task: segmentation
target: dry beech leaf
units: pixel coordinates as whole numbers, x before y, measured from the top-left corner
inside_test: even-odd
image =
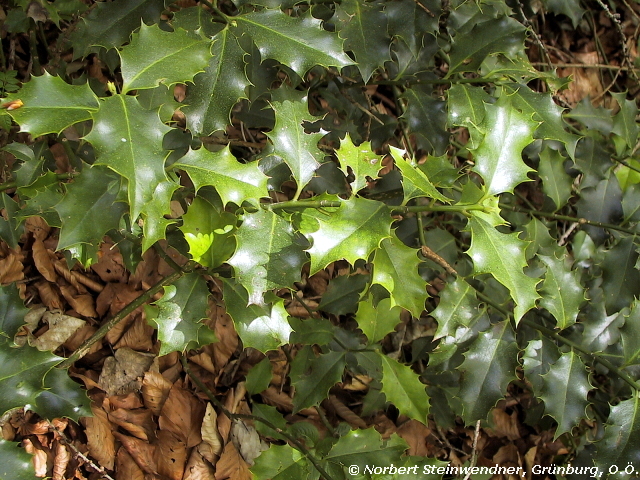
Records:
[[[211,447],[213,454],[219,456],[223,449],[222,438],[218,430],[217,423],[217,414],[211,403],[208,403],[205,412],[201,428],[201,433],[202,441],[208,443]],[[207,458],[209,461],[213,461],[211,459]]]
[[[191,393],[176,385],[175,384],[169,393],[168,397],[163,406],[159,420],[160,429],[172,432],[190,448],[199,444],[202,440],[200,433],[200,429],[205,409],[204,405],[195,397]]]
[[[128,410],[121,408],[108,413],[109,420],[122,428],[135,437],[144,440],[149,441],[153,440],[155,433],[155,425],[152,418],[152,412],[146,409]]]
[[[118,474],[117,479],[136,480],[144,480],[145,476],[143,471],[136,463],[128,452],[125,447],[121,447],[118,451],[116,459],[116,470]]]
[[[115,440],[112,432],[111,425],[107,417],[107,413],[101,408],[91,405],[93,417],[83,417],[82,421],[86,429],[87,442],[90,456],[94,459],[103,467],[109,470],[113,470],[115,455]]]
[[[129,393],[121,395],[110,396],[107,400],[110,406],[110,410],[114,410],[120,408],[130,410],[137,409],[145,407],[144,406],[138,394],[133,392],[129,392]]]
[[[142,440],[122,434],[118,432],[114,432],[114,436],[120,441],[135,462],[144,472],[156,475],[158,474],[157,465],[155,459],[155,453],[156,447]]]
[[[42,320],[46,322],[49,326],[48,330],[33,341],[32,345],[42,351],[55,350],[64,343],[78,330],[87,323],[83,320],[62,314],[60,311],[49,311],[44,313]]]
[[[37,271],[48,281],[54,283],[57,281],[57,276],[54,265],[54,261],[57,260],[54,253],[46,249],[42,240],[36,239],[33,244],[32,251],[33,258]]]
[[[24,259],[22,255],[11,253],[0,261],[0,284],[9,284],[23,279],[24,277],[22,260]]]
[[[187,460],[188,452],[184,443],[169,431],[163,430],[158,432],[158,440],[156,444],[155,458],[158,469],[158,473],[167,477],[173,480],[181,480],[183,476]]]
[[[98,315],[95,309],[93,296],[89,294],[78,294],[75,288],[69,285],[59,285],[60,291],[64,297],[76,312],[83,316],[87,317],[96,318]]]
[[[512,441],[516,440],[522,437],[519,430],[519,424],[517,416],[517,412],[514,411],[512,415],[507,414],[504,410],[497,408],[492,410],[493,422],[492,428],[486,428],[485,431],[490,436],[506,437]]]
[[[45,280],[42,280],[35,283],[35,287],[37,288],[42,303],[46,305],[49,310],[61,310],[64,308],[64,304],[58,292],[53,285]]]
[[[198,449],[193,449],[189,458],[182,480],[210,480],[214,478],[214,468],[203,458]]]
[[[141,388],[144,404],[144,405],[152,411],[154,415],[158,416],[161,414],[162,408],[173,385],[158,372],[150,371],[145,373]]]
[[[422,423],[415,420],[411,419],[400,426],[397,430],[397,434],[406,441],[409,446],[408,455],[425,456],[434,453],[429,451],[427,439],[432,433],[430,429]]]
[[[141,386],[140,380],[144,375],[152,364],[155,357],[151,354],[143,353],[134,351],[125,347],[116,350],[115,356],[109,357],[105,360],[99,380],[100,388],[105,391],[109,395],[120,395],[139,390]]]
[[[338,415],[350,425],[354,429],[359,428],[366,429],[368,426],[365,421],[356,414],[351,410],[334,395],[330,395],[328,399]]]
[[[115,345],[115,348],[129,347],[134,350],[144,350],[149,351],[153,349],[153,338],[154,328],[152,327],[144,320],[142,315],[138,315],[134,320],[129,327],[123,334]]]
[[[36,477],[46,477],[48,468],[47,463],[48,457],[46,451],[40,448],[36,448],[36,447],[30,439],[26,438],[22,440],[22,444],[28,454],[34,455],[32,460],[34,467]]]
[[[215,478],[217,480],[252,480],[253,476],[247,464],[237,451],[233,443],[229,441],[226,445],[219,460],[216,465]]]
[[[122,256],[117,248],[110,239],[102,243],[98,255],[98,262],[92,265],[91,268],[100,278],[104,283],[126,284],[128,280],[129,276],[125,267]]]
[[[25,232],[29,232],[33,233],[34,237],[39,240],[44,241],[47,237],[51,229],[44,219],[39,216],[29,216],[25,221]]]
[[[54,460],[53,471],[52,476],[52,480],[65,480],[65,473],[71,457],[70,453],[65,445],[59,442],[58,442],[56,446],[56,452]]]

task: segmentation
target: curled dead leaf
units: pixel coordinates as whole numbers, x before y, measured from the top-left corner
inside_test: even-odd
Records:
[[[109,470],[113,470],[115,457],[115,439],[112,432],[112,427],[104,410],[92,404],[91,409],[94,417],[83,417],[82,422],[85,426],[86,430],[87,442],[90,456],[94,459],[103,467]]]

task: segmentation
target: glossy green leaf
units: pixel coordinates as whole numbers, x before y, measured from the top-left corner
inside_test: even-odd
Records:
[[[257,212],[244,215],[242,224],[236,232],[237,250],[227,262],[234,267],[237,280],[242,284],[249,294],[249,304],[262,304],[264,293],[268,290],[278,288],[291,288],[301,277],[302,266],[307,262],[307,256],[304,250],[304,245],[296,236],[291,225],[281,217],[270,211],[261,209]]]
[[[637,334],[640,328],[640,303],[636,299],[631,307],[630,313],[626,316],[624,325],[620,330],[620,335],[624,358],[624,366],[640,364],[640,335]]]
[[[623,216],[622,205],[622,193],[616,177],[612,173],[596,184],[596,186],[584,188],[580,191],[580,198],[576,203],[577,212],[579,217],[589,220],[602,223],[613,223]],[[608,235],[606,231],[599,227],[585,224],[584,228],[597,245],[605,241]]]
[[[316,470],[308,462],[304,454],[288,445],[271,445],[269,449],[260,454],[251,470],[255,479],[288,480],[306,478]]]
[[[101,100],[101,107],[93,116],[94,124],[90,133],[85,137],[93,146],[97,155],[96,164],[105,165],[127,179],[129,205],[132,219],[136,219],[147,204],[153,201],[158,184],[168,181],[164,168],[164,162],[168,152],[162,149],[162,138],[170,129],[161,123],[157,113],[148,111],[142,108],[133,96],[116,95]]]
[[[160,351],[158,355],[163,356],[175,351],[182,352],[213,342],[215,337],[212,331],[200,321],[205,318],[208,305],[207,300],[209,293],[205,280],[198,273],[190,273],[181,277],[171,285],[165,287],[165,295],[151,305],[145,306],[145,311],[148,322],[158,328],[158,339],[161,343]]]
[[[391,60],[390,51],[390,44],[387,34],[387,16],[381,4],[376,2],[362,2],[358,0],[347,0],[337,5],[336,10],[337,21],[340,37],[345,40],[343,48],[347,51],[353,51],[357,62],[357,66],[362,76],[364,82],[368,82],[373,72],[379,67],[383,66],[385,62]]]
[[[374,307],[370,299],[366,299],[358,303],[358,308],[355,319],[359,327],[367,337],[368,343],[372,344],[380,341],[389,333],[393,332],[395,327],[400,321],[401,308],[397,306],[391,306],[391,300],[388,298],[382,300]]]
[[[638,109],[635,100],[626,100],[626,93],[612,93],[620,108],[619,112],[613,117],[613,127],[612,132],[618,137],[620,141],[615,143],[619,154],[621,154],[626,150],[631,150],[635,147],[640,129],[636,121],[636,117],[638,113]]]
[[[320,303],[317,309],[336,315],[344,315],[350,313],[354,313],[357,309],[357,305],[362,292],[370,279],[369,275],[355,274],[357,275],[341,275],[330,280],[327,290],[323,295]]]
[[[382,285],[390,294],[391,306],[398,305],[408,310],[414,317],[419,318],[424,308],[424,303],[428,295],[426,291],[426,283],[418,272],[420,262],[416,250],[406,246],[395,234],[383,240],[374,255],[372,283]]]
[[[247,290],[239,283],[234,280],[222,279],[224,285],[223,296],[227,311],[233,320],[237,332],[242,341],[245,348],[251,347],[264,352],[275,349],[288,342],[290,334],[292,330],[287,320],[288,316],[281,298],[277,300],[272,304],[250,305]]]
[[[245,34],[252,38],[259,49],[263,59],[272,58],[284,64],[289,67],[301,77],[311,68],[316,65],[341,67],[355,63],[342,51],[342,42],[336,34],[323,30],[320,21],[307,14],[296,18],[291,17],[279,10],[263,10],[233,17],[232,22],[232,31],[237,38]]]
[[[562,14],[570,18],[575,29],[586,11],[582,6],[579,0],[542,0],[547,9],[557,15]]]
[[[127,211],[127,204],[117,201],[121,179],[114,173],[105,167],[84,165],[82,172],[72,183],[66,185],[66,193],[61,202],[54,206],[60,217],[62,224],[58,246],[59,250],[81,243],[88,243],[98,246],[102,241],[104,236],[109,230],[118,228],[121,217]]]
[[[405,90],[401,98],[406,101],[406,109],[401,117],[408,125],[410,130],[416,138],[418,148],[432,154],[439,155],[444,154],[449,140],[449,133],[445,129],[447,118],[447,114],[445,110],[445,102],[433,97],[430,87],[424,86],[414,86],[413,88]]]
[[[523,352],[522,358],[523,368],[526,380],[532,385],[534,395],[539,397],[545,385],[543,375],[549,371],[550,365],[554,364],[560,357],[560,351],[553,341],[537,333],[537,338],[530,340]]]
[[[297,92],[293,90],[286,90],[281,96],[283,101],[272,101],[271,104],[275,112],[275,125],[272,131],[266,133],[273,144],[275,153],[282,158],[289,167],[298,186],[298,192],[302,191],[303,187],[309,182],[324,159],[324,154],[317,146],[318,142],[325,134],[317,133],[308,134],[304,132],[303,122],[309,122],[317,120],[308,113],[306,92]]]
[[[0,393],[0,411],[5,412],[11,409],[25,406],[46,418],[60,417],[65,416],[76,420],[81,416],[90,416],[89,401],[79,384],[72,381],[65,370],[53,368],[63,360],[47,351],[41,351],[29,346],[18,348],[12,345],[12,339],[0,339],[0,383],[2,393]]]
[[[465,281],[457,277],[454,281],[447,283],[445,287],[440,293],[440,301],[437,307],[431,314],[438,323],[438,328],[434,336],[434,340],[447,336],[453,336],[456,330],[459,326],[470,327],[477,318],[480,313],[479,303],[476,297],[474,289]]]
[[[474,152],[476,164],[473,169],[484,179],[487,194],[492,195],[504,192],[512,192],[518,184],[530,180],[527,173],[533,170],[526,166],[521,157],[522,150],[533,141],[532,133],[539,124],[515,108],[507,96],[503,96],[494,104],[486,106],[486,114],[481,127],[485,133],[484,137]]]
[[[378,178],[378,173],[383,166],[381,157],[372,151],[370,142],[364,142],[358,146],[354,146],[349,134],[340,142],[340,148],[336,150],[336,154],[340,163],[342,171],[347,175],[351,174],[355,177],[351,183],[352,189],[352,193],[356,193],[367,186],[367,178],[375,179]]]
[[[311,256],[311,275],[326,267],[330,263],[343,258],[353,265],[357,259],[367,259],[372,252],[379,247],[382,240],[391,236],[390,231],[392,220],[388,215],[386,206],[380,202],[359,198],[352,198],[348,200],[342,200],[340,207],[328,215],[315,209],[304,209],[303,216],[307,219],[301,228],[301,232],[314,244],[308,250]]]
[[[477,128],[482,122],[486,114],[485,103],[489,103],[490,97],[482,87],[472,86],[464,84],[454,84],[447,90],[448,122],[449,126],[463,126],[469,128]]]
[[[0,214],[0,239],[4,240],[10,248],[17,249],[21,233],[18,229],[18,223],[16,218],[16,214],[19,209],[19,205],[10,197],[4,193],[0,193],[0,209],[4,209],[7,216],[7,220]]]
[[[540,154],[539,174],[543,182],[543,192],[552,199],[558,209],[565,205],[571,196],[573,179],[566,173],[564,166],[565,158],[556,150],[546,147]]]
[[[345,352],[340,352],[332,351],[312,359],[306,369],[303,375],[292,378],[292,382],[296,389],[296,394],[293,399],[294,412],[313,406],[318,405],[323,399],[327,398],[329,389],[341,380],[346,365]]]
[[[187,88],[187,93],[182,110],[187,119],[187,126],[194,134],[209,135],[216,131],[224,131],[231,122],[230,117],[231,110],[240,99],[246,97],[245,89],[250,83],[245,73],[245,63],[244,58],[246,54],[241,48],[236,37],[228,27],[213,36],[212,58],[208,61],[208,65],[204,72],[198,74]]]
[[[606,252],[602,263],[603,275],[603,287],[606,311],[610,314],[630,305],[634,299],[640,297],[640,271],[636,268],[636,264],[639,258],[636,245],[631,237],[624,237],[616,245]]]
[[[149,26],[142,24],[138,32],[134,33],[130,43],[122,49],[120,54],[122,61],[121,69],[123,80],[122,92],[126,93],[132,90],[153,88],[162,83],[168,86],[189,81],[199,72],[203,71],[212,55],[210,51],[212,41],[188,34],[185,30],[179,29],[169,32],[162,30],[157,25]]]
[[[580,122],[590,129],[596,130],[606,135],[610,134],[613,129],[613,120],[610,111],[600,106],[596,107],[592,104],[589,98],[584,98],[570,113],[566,114],[567,117],[576,120]]]
[[[490,330],[481,333],[464,355],[465,359],[459,368],[462,372],[459,396],[463,403],[464,407],[462,416],[466,425],[472,425],[478,420],[484,420],[497,401],[504,397],[509,382],[516,379],[515,373],[518,362],[518,349],[511,323],[507,320],[492,326]]]
[[[422,197],[426,197],[435,199],[445,203],[450,203],[451,200],[446,197],[439,192],[424,173],[419,169],[415,163],[415,159],[408,161],[404,159],[404,151],[394,147],[390,147],[390,151],[396,165],[402,174],[402,182],[404,194],[404,204],[413,198]]]
[[[475,71],[489,54],[502,53],[508,58],[512,58],[524,50],[525,27],[514,19],[509,17],[501,17],[496,19],[489,20],[475,26],[469,33],[457,35],[454,39],[450,55],[451,60],[449,68],[448,76],[461,72]]]
[[[168,218],[171,214],[170,203],[174,192],[180,186],[172,181],[160,181],[155,187],[150,201],[145,204],[141,211],[143,222],[142,252],[153,246],[157,241],[165,239],[166,228],[171,224],[175,223],[175,220]]]
[[[246,377],[246,385],[247,391],[251,394],[258,394],[265,390],[269,387],[272,377],[272,365],[268,357],[266,357],[251,368]]]
[[[501,233],[484,220],[473,215],[469,220],[468,227],[472,234],[471,246],[467,252],[474,262],[474,274],[489,273],[509,290],[516,304],[514,313],[516,324],[527,311],[534,307],[536,301],[539,296],[536,292],[536,286],[539,280],[529,277],[522,270],[527,265],[525,254],[526,242],[519,239],[517,233],[505,234]]]
[[[578,144],[576,150],[575,167],[583,173],[583,177],[579,188],[584,189],[588,187],[596,187],[600,181],[608,177],[611,169],[614,163],[611,158],[611,154],[606,150],[606,146],[596,135],[584,137]]]
[[[36,77],[25,83],[20,91],[7,97],[6,102],[19,99],[25,104],[20,108],[14,109],[9,112],[15,122],[19,124],[22,132],[29,132],[34,138],[49,133],[59,133],[66,128],[76,123],[91,119],[93,113],[98,110],[98,101],[88,84],[78,85],[69,85],[58,77],[52,76],[45,72],[42,76]]]
[[[554,435],[554,439],[566,432],[570,432],[580,421],[586,415],[585,410],[588,404],[587,395],[591,389],[584,363],[578,355],[572,351],[567,353],[563,353],[557,361],[552,364],[548,372],[543,375],[544,385],[540,397],[545,403],[545,411],[557,421],[558,425]]]
[[[0,331],[11,339],[15,336],[19,329],[25,322],[24,317],[30,310],[25,307],[15,283],[4,286],[0,285]]]
[[[32,462],[33,456],[25,452],[24,448],[20,447],[18,442],[8,441],[0,438],[0,479],[13,480],[33,480],[35,476],[34,466]]]
[[[579,280],[578,272],[571,270],[570,265],[567,264],[567,259],[559,259],[554,256],[550,256],[538,255],[539,260],[546,266],[546,273],[540,292],[543,296],[540,300],[540,306],[546,308],[556,319],[556,327],[562,330],[575,323],[580,307],[585,302],[584,289]]]
[[[258,202],[260,198],[268,196],[267,183],[267,178],[260,170],[255,162],[243,164],[236,159],[227,146],[218,152],[211,152],[203,148],[196,150],[191,150],[183,157],[173,164],[171,168],[187,171],[197,190],[205,186],[212,186],[216,188],[224,204],[231,202],[241,206],[244,201]]]
[[[393,404],[398,408],[399,412],[424,424],[427,424],[427,416],[429,413],[429,397],[426,393],[425,389],[426,385],[420,382],[418,374],[414,372],[411,368],[385,355],[380,355],[382,363],[382,391],[385,395],[387,400]]]

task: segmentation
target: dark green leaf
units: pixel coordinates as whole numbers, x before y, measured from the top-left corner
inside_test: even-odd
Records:
[[[640,273],[636,267],[638,256],[635,245],[632,237],[624,237],[614,247],[607,251],[602,262],[604,299],[607,313],[617,312],[623,308],[629,306],[634,299],[640,296]]]
[[[523,366],[525,377],[531,384],[533,388],[533,393],[538,397],[541,393],[545,384],[542,375],[546,374],[549,370],[550,366],[556,362],[560,356],[560,352],[554,342],[538,333],[537,338],[529,341],[523,353]]]
[[[579,0],[543,0],[543,2],[550,11],[557,15],[559,14],[563,14],[570,18],[574,27],[577,28],[580,21],[585,12],[581,5]]]
[[[640,329],[640,305],[637,299],[635,300],[631,307],[630,313],[626,316],[624,325],[620,330],[620,334],[624,357],[624,366],[640,364],[640,337],[637,333]]]
[[[246,389],[251,394],[257,394],[267,389],[268,388],[272,378],[272,366],[268,357],[265,358],[251,368],[251,369],[246,376]]]
[[[544,281],[541,290],[542,297],[540,301],[540,306],[546,308],[556,319],[556,326],[562,330],[575,323],[581,304],[585,301],[584,290],[579,280],[578,272],[571,270],[566,258],[560,260],[554,256],[550,256],[538,255],[538,257],[547,268]]]
[[[0,478],[7,480],[33,480],[35,477],[35,472],[32,460],[32,455],[28,454],[23,447],[18,446],[18,442],[7,441],[0,438]]]
[[[382,363],[382,391],[385,395],[387,400],[396,406],[401,414],[403,414],[424,424],[427,424],[427,416],[429,413],[429,398],[425,390],[425,385],[419,381],[419,376],[410,367],[400,363],[385,355],[380,355]]]
[[[543,181],[543,192],[552,199],[556,205],[556,209],[563,207],[571,196],[571,190],[573,181],[566,172],[564,166],[565,158],[559,152],[547,147],[540,153],[539,176]]]
[[[0,331],[11,339],[15,336],[19,329],[25,322],[24,317],[30,310],[25,307],[15,283],[5,286],[0,286]]]
[[[594,107],[589,98],[585,98],[569,113],[565,116],[580,122],[590,129],[596,130],[607,136],[613,129],[613,120],[610,111],[602,107]]]
[[[612,223],[617,221],[623,214],[621,201],[622,195],[617,179],[612,173],[608,177],[601,181],[594,187],[583,188],[580,192],[580,198],[576,204],[576,208],[579,216],[588,220],[603,223]],[[607,232],[602,228],[590,225],[584,225],[585,229],[591,237],[597,244],[601,244],[607,237]]]
[[[317,405],[328,396],[328,390],[341,380],[346,363],[345,356],[345,352],[329,352],[312,359],[309,365],[306,365],[306,369],[300,377],[292,378],[292,382],[296,389],[296,394],[293,399],[294,413],[302,409]]]
[[[449,137],[449,133],[444,129],[447,121],[447,114],[445,110],[445,102],[434,98],[431,93],[431,88],[424,86],[414,86],[413,88],[405,90],[401,98],[407,102],[406,108],[401,118],[407,123],[411,132],[416,138],[418,148],[428,153],[439,155],[443,154],[448,143]]]
[[[271,445],[269,449],[260,454],[251,470],[256,479],[285,480],[296,480],[309,477],[316,470],[307,461],[305,457],[297,450],[288,445]]]
[[[0,210],[4,209],[6,213],[7,219],[6,221],[0,213],[0,238],[6,242],[10,248],[16,249],[18,248],[18,244],[21,234],[18,230],[18,223],[16,218],[16,214],[19,209],[19,205],[10,197],[4,193],[0,193]]]
[[[339,467],[340,472],[344,471],[348,465],[357,465],[363,473],[366,466],[390,465],[395,462],[399,463],[400,457],[407,448],[406,442],[395,433],[386,441],[383,441],[379,433],[373,428],[362,430],[354,430],[341,437],[324,459],[329,463]]]
[[[335,278],[330,281],[327,290],[324,294],[320,303],[317,309],[336,315],[343,315],[349,313],[355,313],[360,295],[370,279],[369,275],[359,275],[341,275]]]
[[[457,277],[453,282],[448,282],[445,287],[440,293],[440,301],[436,309],[430,314],[438,321],[438,327],[433,339],[435,340],[445,336],[453,336],[456,330],[459,326],[470,327],[477,318],[480,313],[479,304],[475,294],[475,290],[465,281]]]

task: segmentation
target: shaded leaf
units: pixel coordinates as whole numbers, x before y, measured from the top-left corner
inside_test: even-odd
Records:
[[[567,117],[578,121],[585,125],[589,129],[597,130],[606,136],[611,133],[613,129],[613,120],[610,111],[600,106],[598,107],[594,107],[589,98],[584,98],[579,104],[568,113],[566,115]]]
[[[7,441],[0,438],[0,478],[4,479],[21,480],[33,480],[35,477],[35,472],[32,460],[32,455],[26,453],[24,448],[19,446],[18,442]]]
[[[620,107],[619,111],[613,118],[613,127],[612,132],[618,137],[620,141],[616,143],[618,153],[621,154],[626,150],[635,148],[639,131],[639,127],[636,121],[636,117],[638,113],[638,109],[635,100],[626,100],[626,93],[612,93]]]
[[[432,153],[436,155],[443,155],[449,140],[449,134],[445,129],[447,118],[447,114],[445,110],[445,102],[437,99],[433,98],[430,87],[424,86],[414,86],[413,88],[405,90],[401,98],[407,102],[406,108],[401,118],[406,121],[411,132],[415,135],[418,148],[428,153]]]
[[[320,303],[317,309],[336,315],[342,315],[350,313],[354,313],[357,309],[357,305],[361,293],[370,280],[370,275],[341,275],[330,280],[327,290],[323,295]]]
[[[251,394],[257,394],[267,389],[271,383],[272,377],[272,365],[268,357],[266,357],[251,368],[246,376],[246,385],[247,391]]]
[[[23,302],[19,295],[19,291],[15,282],[5,286],[0,285],[0,331],[12,340],[20,328],[25,323],[24,316],[29,313],[29,309],[25,307]]]
[[[557,15],[559,14],[563,14],[570,18],[575,29],[576,28],[585,12],[581,5],[579,0],[543,0],[543,2],[550,11]]]
[[[18,248],[18,244],[21,234],[18,230],[18,224],[16,214],[19,209],[19,205],[10,197],[4,193],[0,193],[0,210],[4,209],[6,213],[7,219],[6,221],[0,213],[0,239],[4,240],[10,248],[14,249]]]
[[[635,300],[631,307],[630,313],[626,316],[624,326],[620,330],[620,335],[624,358],[624,366],[639,364],[640,362],[640,337],[637,333],[640,329],[640,308],[638,300]]]
[[[543,192],[552,199],[557,209],[559,209],[566,204],[571,195],[571,190],[573,181],[570,176],[566,173],[564,165],[565,158],[559,152],[548,147],[546,147],[540,154],[539,173],[540,177],[543,181]]]
[[[546,273],[540,292],[542,295],[540,302],[540,306],[546,308],[556,319],[556,326],[562,330],[575,323],[581,304],[585,301],[584,290],[579,280],[579,275],[577,271],[572,271],[566,259],[559,259],[554,256],[537,255],[546,268]]]
[[[525,377],[531,384],[533,388],[533,393],[537,396],[541,395],[544,385],[544,380],[542,376],[548,372],[551,365],[555,363],[560,356],[560,351],[554,342],[538,333],[535,335],[539,338],[530,340],[523,352],[523,366]]]
[[[427,424],[427,416],[429,413],[429,398],[425,390],[426,385],[420,382],[419,377],[410,367],[400,363],[385,355],[380,355],[382,363],[382,391],[385,395],[388,401],[395,405],[399,412],[424,424]]]
[[[296,394],[293,399],[294,413],[302,409],[317,405],[328,396],[328,392],[331,387],[341,380],[346,365],[345,352],[340,352],[333,351],[321,355],[312,359],[299,377],[293,377],[293,369],[292,372],[292,382],[296,389]],[[298,359],[297,356],[292,365],[292,369]]]
[[[638,256],[633,238],[629,237],[624,237],[613,247],[607,251],[602,262],[603,276],[603,281],[602,286],[604,293],[605,306],[607,313],[617,312],[623,308],[629,306],[634,299],[640,296],[640,273],[636,267]]]
[[[623,214],[621,201],[622,199],[622,193],[616,177],[612,173],[606,178],[598,182],[596,186],[584,188],[580,191],[580,199],[576,202],[577,216],[593,221],[603,223],[612,223],[617,221]],[[597,244],[601,244],[608,236],[607,232],[602,228],[590,225],[584,225],[583,227],[594,241]]]
[[[476,297],[474,289],[465,281],[457,277],[454,281],[447,283],[445,287],[440,293],[440,301],[437,307],[431,314],[438,323],[438,327],[434,336],[434,340],[447,336],[453,336],[457,328],[461,326],[466,327],[470,327],[475,321],[480,313],[479,303]]]

